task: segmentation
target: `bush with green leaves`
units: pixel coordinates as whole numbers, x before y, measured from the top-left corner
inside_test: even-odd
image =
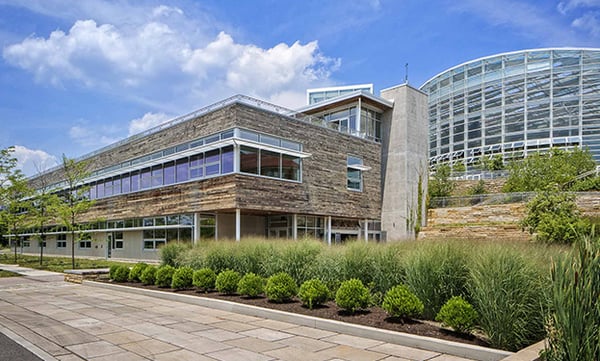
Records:
[[[370,291],[359,279],[351,279],[342,282],[335,295],[335,301],[338,306],[339,307],[351,313],[353,313],[360,309],[364,309],[368,308],[371,300]]]
[[[582,218],[578,210],[574,195],[570,193],[562,192],[556,189],[536,193],[536,195],[527,205],[526,215],[521,223],[523,227],[531,233],[535,235],[536,240],[548,243],[563,243],[567,244],[571,243],[580,237],[589,233],[589,225],[587,221]]]
[[[329,290],[326,284],[322,281],[318,279],[310,279],[312,280],[305,281],[300,287],[298,294],[298,296],[304,305],[311,309],[316,306],[324,304],[329,298]]]
[[[215,288],[215,284],[217,276],[213,270],[209,268],[202,268],[195,271],[193,275],[193,285],[201,291],[207,292]]]
[[[269,300],[280,303],[290,301],[297,293],[297,285],[293,278],[289,274],[282,272],[280,272],[268,278],[267,283],[265,289],[265,293]]]
[[[420,316],[423,312],[424,307],[423,304],[417,296],[409,290],[407,286],[403,285],[398,285],[387,291],[383,299],[382,308],[391,316],[403,318],[401,319],[416,317]]]
[[[442,164],[437,167],[433,175],[429,180],[428,185],[428,198],[441,197],[446,197],[450,196],[453,191],[455,187],[455,181],[450,178],[452,170],[450,166],[446,164]]]
[[[157,268],[154,266],[149,265],[149,266],[144,269],[141,274],[140,277],[141,282],[145,285],[154,285],[156,280],[156,274]]]
[[[551,312],[549,317],[547,350],[545,352],[545,359],[549,361],[568,360],[600,360],[600,308],[599,304],[600,294],[600,239],[594,239],[587,237],[577,241],[572,251],[568,256],[556,261],[552,268]]]
[[[185,289],[191,288],[193,284],[193,276],[194,270],[190,267],[184,266],[176,269],[172,277],[171,288],[180,290]]]
[[[185,253],[191,248],[191,244],[173,242],[169,242],[169,243],[161,247],[159,251],[162,266],[163,265],[169,265],[173,267],[179,267],[181,259]]]
[[[119,264],[114,264],[110,266],[109,271],[109,277],[110,279],[114,279],[115,274],[117,270],[120,266]]]
[[[216,279],[215,285],[217,290],[221,293],[226,294],[235,294],[239,282],[241,278],[239,272],[232,270],[228,269],[219,273]]]
[[[128,280],[131,282],[139,282],[141,281],[140,276],[147,266],[149,265],[143,262],[139,262],[132,267],[130,271]]]
[[[403,283],[422,301],[424,306],[423,317],[432,321],[444,303],[452,297],[466,294],[466,286],[469,274],[468,265],[468,253],[465,247],[458,243],[450,241],[446,242],[431,243],[424,245],[417,245],[414,250],[407,255],[404,260],[405,278]]]
[[[468,286],[473,305],[479,314],[479,325],[489,339],[492,347],[513,351],[518,350],[542,339],[545,333],[544,322],[548,303],[546,286],[549,282],[549,275],[542,274],[540,268],[531,258],[523,254],[521,249],[512,249],[504,245],[496,245],[484,248],[477,256],[472,258]]]
[[[455,296],[448,300],[441,308],[436,317],[436,321],[442,322],[443,325],[451,327],[457,332],[468,333],[473,329],[477,321],[478,315],[477,311],[473,307],[473,306],[460,296]]]
[[[246,274],[242,277],[238,283],[237,292],[238,294],[252,298],[254,298],[258,296],[264,292],[264,286],[265,282],[264,278],[251,272]]]
[[[129,267],[124,265],[121,265],[116,267],[113,271],[112,278],[113,281],[118,282],[126,282],[128,279],[130,271]]]
[[[175,271],[175,268],[169,265],[163,265],[158,268],[155,275],[155,284],[159,287],[166,288],[171,286],[172,280],[173,275]]]

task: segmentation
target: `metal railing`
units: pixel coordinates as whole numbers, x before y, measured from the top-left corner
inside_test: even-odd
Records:
[[[429,208],[439,208],[462,207],[477,205],[490,205],[505,204],[526,202],[535,196],[536,192],[516,192],[514,193],[484,194],[471,196],[449,197],[438,197],[430,199]]]

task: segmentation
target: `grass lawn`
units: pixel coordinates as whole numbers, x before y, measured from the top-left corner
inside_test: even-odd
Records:
[[[60,257],[44,256],[43,265],[40,266],[39,257],[40,256],[18,255],[17,262],[19,266],[56,272],[62,272],[66,269],[72,269],[72,262],[71,258],[65,257]],[[104,260],[102,259],[93,259],[75,258],[75,264],[77,269],[83,269],[106,268],[110,267],[111,265],[120,264],[132,265],[134,264]],[[14,254],[0,254],[0,263],[14,264]]]
[[[0,271],[0,278],[13,277],[18,277],[22,275],[18,274],[12,272],[1,270]]]

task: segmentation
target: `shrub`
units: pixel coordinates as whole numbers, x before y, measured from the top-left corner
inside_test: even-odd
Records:
[[[310,310],[315,306],[321,305],[327,301],[329,297],[329,292],[328,288],[324,282],[318,279],[312,279],[304,282],[301,286],[298,293],[298,297],[302,300],[303,305],[308,306]]]
[[[156,274],[157,268],[154,266],[147,266],[141,274],[140,277],[141,282],[145,285],[154,285],[156,280],[155,276]]]
[[[221,293],[228,294],[233,294],[237,291],[237,286],[240,280],[240,275],[237,271],[231,270],[225,270],[218,274],[215,284],[217,290]]]
[[[336,303],[339,307],[352,313],[359,309],[364,309],[368,307],[370,302],[370,290],[358,279],[350,279],[342,282],[336,293],[335,300]]]
[[[238,294],[252,298],[256,297],[264,292],[264,278],[254,273],[246,273],[240,280],[238,284],[237,290]]]
[[[523,255],[521,250],[512,250],[503,245],[485,249],[472,263],[470,275],[469,288],[473,303],[480,316],[479,321],[480,326],[489,338],[492,347],[515,351],[540,340],[544,335],[544,321],[547,304],[545,284],[549,283],[549,279],[544,279],[534,263]]]
[[[471,331],[475,325],[478,317],[477,313],[470,303],[469,303],[460,296],[455,296],[448,300],[442,307],[436,317],[436,320],[454,329],[455,331],[467,333]]]
[[[207,292],[215,288],[215,284],[217,276],[213,270],[209,268],[201,268],[203,269],[196,270],[193,275],[193,285],[202,291]]]
[[[405,258],[405,279],[404,283],[424,304],[423,316],[427,319],[433,320],[444,303],[453,296],[466,295],[466,285],[469,273],[467,265],[468,256],[464,248],[459,243],[446,242],[442,243],[428,243],[424,246],[419,247]]]
[[[547,349],[545,353],[546,359],[550,361],[561,360],[600,360],[600,307],[598,303],[600,296],[600,240],[587,238],[578,241],[569,256],[556,262],[552,268],[551,312],[549,317]]]
[[[173,267],[177,267],[180,266],[180,259],[186,251],[190,250],[190,244],[171,242],[166,245],[161,247],[159,251],[162,265],[169,265]]]
[[[128,279],[130,271],[129,267],[124,265],[119,265],[121,266],[117,266],[113,271],[113,274],[112,279],[116,282],[126,282]]]
[[[397,285],[391,289],[385,294],[382,307],[387,313],[393,316],[403,318],[416,317],[422,314],[424,308],[423,304],[416,295],[411,292],[405,285]]]
[[[165,287],[170,287],[172,282],[172,278],[175,271],[175,268],[169,265],[163,265],[158,268],[155,275],[155,283],[157,286],[167,288]]]
[[[191,288],[193,280],[193,276],[194,270],[190,267],[181,267],[176,269],[172,277],[171,288],[176,289],[184,289]]]
[[[117,269],[121,266],[117,264],[114,264],[110,266],[109,271],[109,277],[110,279],[114,279],[115,274],[117,270]]]
[[[136,264],[132,267],[132,268],[129,273],[129,278],[128,278],[130,282],[139,282],[141,281],[140,277],[142,273],[148,265],[148,264],[141,262]]]
[[[284,302],[288,301],[292,298],[297,294],[297,285],[292,277],[286,273],[282,272],[274,275],[268,278],[267,284],[265,288],[265,293],[269,300],[276,302]]]

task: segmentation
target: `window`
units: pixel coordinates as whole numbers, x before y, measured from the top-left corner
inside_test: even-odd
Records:
[[[245,146],[240,146],[240,171],[244,173],[258,174],[258,149],[253,148]]]
[[[234,159],[233,146],[229,146],[221,149],[221,174],[224,174],[233,172],[233,165]]]
[[[216,150],[212,150],[205,153],[205,168],[206,166],[205,176],[210,176],[219,174],[220,170],[219,164],[220,162],[220,152],[217,148]]]
[[[112,249],[123,249],[123,232],[113,232]]]
[[[67,243],[66,240],[57,240],[56,244],[56,248],[65,248],[67,247]]]
[[[280,178],[280,154],[271,151],[261,150],[260,163],[261,175],[271,177]]]
[[[290,155],[282,154],[282,178],[291,180],[300,181],[300,163],[301,161],[299,157],[295,157]]]
[[[62,234],[58,234],[57,236],[57,240],[66,241],[67,237],[68,236],[64,233]]]
[[[156,250],[165,245],[166,244],[166,240],[162,239],[164,240],[144,240],[144,250]]]
[[[179,182],[183,182],[188,180],[189,178],[189,166],[188,159],[187,158],[183,159],[177,160],[176,165],[176,181]]]
[[[83,240],[79,241],[79,248],[82,249],[90,249],[92,248],[92,244],[91,240]]]
[[[23,240],[22,243],[22,247],[30,247],[30,241],[28,240]]]
[[[203,167],[204,161],[203,154],[198,155],[190,157],[189,170],[190,178],[198,178],[203,176]]]
[[[362,176],[363,162],[361,158],[356,157],[352,156],[347,156],[347,188],[351,190],[362,191]]]

